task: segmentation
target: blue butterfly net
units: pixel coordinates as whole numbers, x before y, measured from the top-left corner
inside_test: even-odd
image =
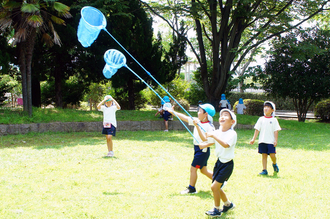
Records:
[[[78,40],[84,47],[88,47],[95,41],[99,34],[101,30],[105,28],[107,24],[105,17],[102,12],[101,12],[97,9],[93,7],[87,6],[86,6],[82,8],[81,13],[81,18],[79,23],[77,35],[78,35]]]
[[[120,68],[126,65],[126,58],[122,53],[117,50],[113,49],[110,49],[106,51],[104,55],[104,59],[106,63],[106,64],[103,70],[103,75],[108,79],[112,77],[117,71]]]

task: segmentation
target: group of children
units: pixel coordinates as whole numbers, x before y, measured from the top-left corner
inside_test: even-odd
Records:
[[[203,104],[199,105],[197,118],[189,117],[181,113],[175,111],[173,107],[169,104],[164,103],[163,109],[167,116],[174,115],[178,117],[189,124],[194,126],[193,134],[194,138],[194,157],[191,165],[189,186],[180,194],[191,194],[196,193],[197,172],[199,168],[200,172],[212,180],[211,189],[213,194],[214,204],[214,208],[204,213],[211,217],[218,217],[235,207],[234,203],[231,202],[222,188],[225,183],[229,180],[234,168],[234,153],[237,140],[237,134],[234,128],[237,122],[235,113],[226,108],[221,109],[219,116],[219,129],[216,130],[213,125],[213,117],[215,114],[215,108],[210,104]],[[264,116],[259,118],[254,127],[255,131],[252,139],[249,143],[253,145],[259,134],[259,144],[258,151],[262,156],[262,163],[263,169],[260,175],[267,175],[267,159],[269,154],[273,163],[274,173],[279,173],[279,168],[276,162],[276,149],[278,138],[278,132],[281,128],[275,116],[275,104],[270,101],[266,101],[263,108]],[[115,136],[117,126],[116,121],[115,112],[120,109],[120,106],[113,97],[107,95],[102,102],[98,104],[97,108],[104,114],[102,134],[106,134],[108,148],[108,152],[107,156],[114,157],[112,141],[112,136]],[[215,152],[217,159],[212,172],[207,169],[207,164],[210,154],[210,146],[215,145]],[[223,203],[222,210],[220,207],[221,199]]]

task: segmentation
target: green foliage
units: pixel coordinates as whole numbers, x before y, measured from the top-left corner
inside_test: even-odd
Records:
[[[182,100],[182,103],[185,103],[185,97],[189,86],[188,82],[182,79],[178,76],[174,79],[174,80],[170,82],[163,85],[164,88],[177,100]],[[150,90],[151,91],[148,91],[150,95],[150,101],[151,105],[156,106],[160,106],[160,103],[161,101],[157,95]],[[158,88],[154,90],[163,98],[165,96],[170,96],[160,87],[156,87]],[[172,103],[173,104],[174,104],[173,100]]]
[[[318,29],[297,30],[291,33],[282,38],[273,41],[274,50],[270,58],[271,58],[266,64],[264,73],[268,76],[263,82],[264,89],[273,95],[284,98],[288,97],[292,99],[297,112],[299,121],[305,121],[307,111],[314,102],[322,98],[326,98],[330,96],[330,66],[328,61],[330,58],[330,48],[328,43],[330,40],[330,31]]]
[[[264,101],[260,100],[252,99],[244,99],[243,102],[246,107],[245,114],[255,116],[263,116],[263,107]]]
[[[228,92],[230,93],[226,93],[226,97],[230,102],[234,104],[234,103],[238,102],[239,98],[246,99],[256,99],[264,101],[268,101],[267,100],[274,102],[276,105],[276,109],[279,110],[295,110],[292,99],[287,97],[288,98],[276,97],[275,95],[275,97],[269,94],[265,93],[253,93],[247,92],[243,93],[235,92]],[[314,107],[314,105],[311,106]]]
[[[321,101],[316,104],[314,113],[315,115],[316,116],[321,118],[321,120],[325,121],[329,121],[330,119],[330,99],[326,99]]]

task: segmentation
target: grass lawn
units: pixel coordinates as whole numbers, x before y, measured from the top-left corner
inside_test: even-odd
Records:
[[[142,131],[133,132],[119,131],[114,139],[115,158],[105,158],[106,150],[105,137],[98,133],[52,133],[0,136],[0,218],[168,218],[207,218],[205,212],[213,207],[213,197],[210,189],[211,181],[200,173],[196,186],[199,193],[192,195],[182,195],[178,194],[189,184],[189,170],[193,155],[192,137],[185,131],[156,132]],[[238,130],[238,142],[236,146],[235,168],[232,176],[224,189],[228,196],[237,206],[234,210],[223,215],[222,218],[330,218],[330,188],[329,184],[330,154],[330,124],[304,123],[280,120],[280,124],[283,129],[279,134],[279,141],[277,155],[280,172],[274,177],[269,158],[268,163],[269,177],[257,176],[261,169],[261,156],[257,152],[257,143],[252,146],[247,143],[253,137],[254,130]],[[214,148],[211,148],[211,154],[208,167],[212,169],[215,162]]]

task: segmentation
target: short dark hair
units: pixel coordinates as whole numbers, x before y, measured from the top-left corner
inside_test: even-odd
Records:
[[[272,104],[271,104],[267,102],[267,103],[264,104],[264,106],[268,106],[273,109],[273,108]]]

